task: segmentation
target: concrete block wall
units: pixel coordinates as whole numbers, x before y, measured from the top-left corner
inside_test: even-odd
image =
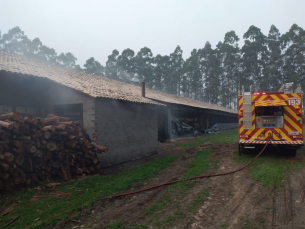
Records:
[[[95,98],[92,97],[80,92],[70,88],[57,84],[54,83],[54,85],[52,85],[52,93],[49,93],[49,106],[50,112],[48,113],[52,113],[51,109],[53,109],[54,105],[75,104],[79,104],[79,103],[83,105],[83,120],[84,128],[89,135],[92,140],[95,135]]]
[[[108,147],[109,151],[101,156],[102,166],[107,166],[139,158],[157,152],[158,138],[158,117],[157,106],[153,105],[148,105],[140,103],[125,102],[118,100],[98,98],[95,103],[96,113],[96,125],[97,143]]]
[[[34,109],[40,112],[36,114],[42,116],[53,112],[54,105],[75,104],[83,104],[83,116],[84,128],[92,139],[96,135],[98,143],[109,147],[109,152],[101,157],[104,166],[116,164],[122,162],[132,160],[156,152],[158,143],[158,117],[157,106],[139,103],[126,102],[110,99],[96,99],[78,91],[43,78],[12,73],[4,73],[0,71],[0,112],[5,112],[10,111],[14,107],[28,113]]]

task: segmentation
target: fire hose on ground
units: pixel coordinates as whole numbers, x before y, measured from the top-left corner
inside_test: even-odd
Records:
[[[212,177],[221,176],[232,174],[241,170],[247,167],[252,163],[263,153],[269,142],[267,142],[264,147],[258,155],[248,163],[240,168],[229,172],[216,174],[206,175],[198,176],[174,181],[161,184],[144,189],[139,190],[132,192],[114,195],[105,197],[96,200],[98,201],[100,200],[112,198],[126,196],[135,194],[146,191],[158,188],[162,186],[165,186],[173,184],[184,181],[194,180],[195,179]]]
[[[173,184],[184,181],[186,181],[203,178],[214,177],[227,175],[232,174],[236,172],[240,171],[247,167],[251,164],[263,153],[267,146],[269,142],[270,141],[268,141],[258,155],[250,161],[250,162],[238,169],[224,173],[215,174],[198,176],[170,182],[164,183],[150,187],[143,189],[131,192],[114,195],[103,197],[93,201],[91,201],[85,204],[89,204],[97,201],[114,198],[137,194],[138,193],[147,191],[158,188],[162,186],[165,186]],[[54,216],[43,220],[43,222],[48,220],[51,218],[53,218],[68,212],[69,211],[65,211]]]

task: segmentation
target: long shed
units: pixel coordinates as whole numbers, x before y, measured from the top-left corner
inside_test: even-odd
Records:
[[[56,66],[30,58],[16,54],[0,51],[0,114],[14,111],[18,111],[24,115],[44,117],[48,114],[53,113],[75,119],[83,120],[84,128],[92,139],[96,139],[97,143],[108,147],[110,151],[102,156],[102,165],[105,166],[111,165],[134,159],[157,152],[158,136],[158,114],[157,107],[164,105],[147,98],[141,97],[139,88],[136,86],[102,77]]]
[[[203,127],[208,127],[218,122],[237,122],[237,111],[222,107],[153,90],[146,89],[146,95],[142,96],[140,87],[111,79],[57,66],[31,58],[7,52],[0,51],[0,114],[14,111],[18,111],[24,115],[44,117],[50,113],[83,121],[85,129],[91,138],[95,139],[97,143],[108,147],[110,151],[102,156],[102,165],[107,166],[149,155],[157,152],[158,136],[160,140],[160,131],[166,132],[167,138],[172,138],[171,121],[172,116],[189,120],[195,127],[196,123]]]
[[[146,97],[155,101],[167,105],[162,107],[158,107],[158,137],[160,141],[164,140],[179,137],[181,136],[180,133],[177,133],[174,127],[173,119],[178,119],[188,124],[197,130],[211,128],[214,124],[219,123],[238,123],[238,114],[237,110],[232,109],[204,102],[183,97],[159,91],[149,89],[145,89],[145,95]]]

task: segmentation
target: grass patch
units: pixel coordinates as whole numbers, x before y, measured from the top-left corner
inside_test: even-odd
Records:
[[[204,191],[197,194],[197,195],[191,202],[189,205],[188,210],[190,212],[194,212],[198,209],[199,205],[201,205],[207,198],[209,194],[209,192],[208,191]]]
[[[183,218],[185,217],[186,213],[180,209],[176,210],[174,213],[175,215],[178,219]]]
[[[113,222],[108,225],[107,229],[124,229],[125,228],[124,224],[120,221],[116,221],[118,222]]]
[[[185,205],[180,201],[175,201],[182,198],[188,190],[190,190],[195,183],[195,181],[183,181],[178,183],[171,185],[165,193],[151,203],[148,207],[144,208],[146,214],[151,216],[151,220],[157,228],[167,228],[173,223],[180,219],[183,219],[188,213],[193,212],[206,200],[208,193],[207,191],[201,192],[196,196],[195,196],[191,202]],[[195,157],[191,163],[191,164],[185,167],[185,171],[180,179],[184,179],[192,177],[201,175],[206,169],[214,165],[209,157],[212,149],[205,149],[197,152]],[[172,209],[176,209],[172,215],[170,212]]]
[[[112,222],[106,226],[102,225],[101,229],[102,228],[109,229],[124,229],[128,228],[135,229],[147,229],[148,227],[147,225],[137,224],[130,222],[124,222],[119,221],[115,222]]]
[[[234,140],[238,140],[238,129],[234,129],[225,131],[219,132],[214,133],[216,134],[207,134],[199,137],[193,140],[191,140],[185,143],[178,144],[177,146],[187,148],[192,147],[196,147],[203,143],[210,142],[214,144],[223,143],[227,144],[233,141]]]
[[[285,180],[289,173],[297,170],[305,166],[305,161],[301,160],[291,160],[284,157],[280,155],[270,154],[267,155],[263,153],[259,158],[248,167],[250,171],[249,177],[260,182],[264,186],[282,186],[284,180]],[[236,150],[235,155],[235,159],[239,162],[245,164],[251,161],[256,155],[254,154],[246,154],[238,157],[238,153]]]
[[[227,228],[229,225],[226,223],[222,223],[221,226],[221,228]]]
[[[99,198],[119,193],[131,187],[133,182],[139,182],[151,177],[156,173],[167,167],[177,156],[168,156],[163,158],[152,161],[143,165],[127,169],[117,174],[96,176],[79,182],[69,181],[58,186],[56,190],[70,193],[72,194],[64,198],[55,197],[51,197],[34,201],[30,201],[36,191],[15,192],[11,195],[7,195],[7,199],[12,197],[14,198],[13,202],[18,202],[14,210],[7,215],[0,217],[0,228],[17,216],[20,216],[20,219],[13,223],[13,228],[43,228],[49,225],[52,225],[61,220],[64,220],[71,213],[78,211],[84,207],[88,207],[92,205],[92,202]],[[120,223],[116,223],[113,227],[120,228]],[[74,186],[76,184],[76,189],[68,189]],[[50,217],[50,219],[44,222],[41,221]],[[4,199],[0,204],[0,207],[5,201]],[[62,215],[55,216],[60,213]]]
[[[245,223],[242,225],[242,229],[250,229],[261,228],[265,228],[265,220],[261,217],[257,218],[259,219],[253,220],[247,219]]]
[[[186,172],[183,173],[182,179],[188,178],[200,175],[204,171],[211,166],[210,159],[209,161],[209,156],[211,152],[211,149],[204,149],[206,150],[199,151],[196,153],[196,157],[195,157],[190,165],[186,167]]]
[[[189,165],[185,168],[186,170],[181,178],[182,179],[184,179],[201,175],[207,168],[211,167],[211,161],[209,158],[210,152],[211,154],[211,149],[205,149],[205,150],[197,152],[195,157],[190,165]],[[187,191],[188,187],[194,183],[194,181],[183,181],[170,186],[169,191],[173,190],[174,189],[179,189],[183,192]]]

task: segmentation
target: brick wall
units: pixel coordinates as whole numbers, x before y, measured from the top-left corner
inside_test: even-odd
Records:
[[[108,147],[109,151],[101,156],[102,162],[102,166],[107,166],[138,158],[157,152],[158,136],[158,115],[156,106],[129,102],[123,102],[119,100],[107,99],[96,99],[96,123],[97,143]]]

